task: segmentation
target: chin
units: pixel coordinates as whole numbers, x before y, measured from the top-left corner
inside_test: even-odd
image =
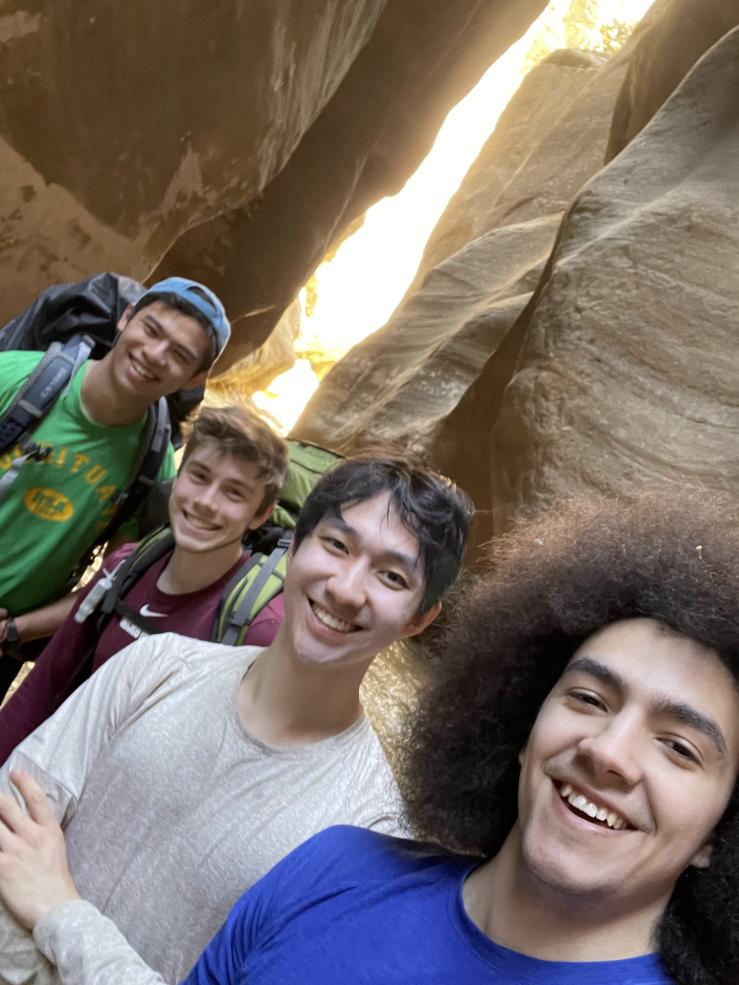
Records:
[[[571,896],[592,902],[602,899],[614,899],[617,892],[617,881],[604,872],[588,874],[588,869],[592,868],[586,859],[569,855],[569,853],[551,849],[547,851],[539,851],[535,853],[524,852],[526,867],[535,881],[550,891],[562,896]]]

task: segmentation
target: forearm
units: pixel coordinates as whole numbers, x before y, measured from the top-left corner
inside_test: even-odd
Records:
[[[33,933],[34,942],[40,953],[56,968],[57,980],[63,985],[172,985],[146,965],[113,923],[88,902],[80,900],[65,903],[53,910],[36,924]]]
[[[76,600],[76,593],[71,593],[47,605],[15,617],[15,622],[22,642],[28,642],[40,638],[52,636],[60,627],[71,611]]]

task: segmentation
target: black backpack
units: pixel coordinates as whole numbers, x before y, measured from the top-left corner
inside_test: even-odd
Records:
[[[51,408],[78,368],[88,358],[100,358],[111,349],[117,336],[117,323],[129,304],[135,304],[145,292],[145,288],[135,280],[113,273],[101,273],[74,284],[54,285],[45,290],[29,307],[0,330],[0,350],[45,350],[45,355],[17,393],[0,420],[0,455],[19,444],[23,451],[0,481],[0,497],[9,486],[26,460],[44,457],[45,450],[31,440],[32,433]],[[177,447],[182,442],[180,424],[202,400],[204,387],[181,390],[150,407],[128,481],[118,500],[116,514],[92,547],[104,543],[122,523],[135,512],[154,484],[170,441]]]

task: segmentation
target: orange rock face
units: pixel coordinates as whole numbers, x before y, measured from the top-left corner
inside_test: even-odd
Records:
[[[470,491],[479,509],[478,542],[505,528],[520,509],[552,509],[560,499],[589,492],[624,493],[665,482],[735,490],[739,472],[735,438],[739,428],[734,382],[739,372],[736,308],[739,291],[739,33],[736,0],[710,0],[699,7],[685,0],[662,0],[619,54],[601,65],[558,54],[530,73],[429,241],[416,287],[386,326],[348,354],[325,379],[295,429],[296,434],[350,451],[369,441],[391,441],[422,454]],[[621,146],[621,153],[603,167],[604,160]]]
[[[204,279],[222,294],[232,318],[241,318],[222,368],[266,338],[333,239],[374,200],[401,186],[424,154],[446,112],[545,6],[545,0],[454,0],[429,6],[424,0],[293,0],[275,5],[249,0],[204,4],[186,0],[101,5],[90,0],[60,0],[35,14],[6,4],[0,22],[4,66],[0,83],[0,268],[3,284],[0,318],[4,322],[49,283],[72,280],[101,269],[115,269],[142,280],[171,270]]]

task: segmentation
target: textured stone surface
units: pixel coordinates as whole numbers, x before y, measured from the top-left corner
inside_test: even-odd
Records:
[[[660,111],[618,157],[586,186],[572,207],[535,302],[516,327],[523,338],[515,372],[506,389],[490,445],[491,484],[496,526],[503,527],[518,508],[548,507],[559,498],[592,490],[626,492],[664,482],[735,491],[739,480],[739,408],[736,385],[739,370],[739,31],[738,27],[707,52]]]
[[[284,309],[346,227],[379,198],[396,193],[424,157],[449,109],[467,92],[489,66],[546,6],[546,0],[455,0],[430,6],[426,0],[389,0],[369,40],[329,102],[307,132],[282,171],[244,208],[232,210],[193,230],[177,242],[153,276],[165,275],[176,269],[192,270],[220,292],[230,310],[245,313],[227,360],[239,357],[240,339],[264,340]]]
[[[102,6],[92,0],[61,0],[47,5],[31,4],[38,14],[19,9],[0,17],[3,57],[0,97],[0,273],[4,286],[0,316],[7,317],[50,281],[67,279],[110,267],[143,279],[186,228],[250,201],[289,159],[303,135],[324,108],[371,37],[385,6],[382,0],[359,0],[351,4],[313,0],[272,4],[234,0],[213,5],[181,0]]]
[[[694,0],[662,0],[652,12],[647,28],[643,33],[630,64],[626,79],[615,108],[612,129],[606,156],[609,161],[643,128],[706,50],[739,23],[739,0],[701,0],[698,6]]]
[[[251,354],[243,358],[222,375],[216,366],[217,378],[208,385],[208,393],[214,392],[225,398],[238,400],[247,394],[266,388],[275,377],[291,368],[295,362],[294,344],[300,332],[301,320],[301,310],[299,302],[295,300],[287,309],[268,339]]]
[[[424,0],[223,0],[216,5],[183,0],[102,5],[91,0],[57,0],[51,5],[5,3],[0,20],[3,68],[0,82],[0,273],[4,288],[0,302],[0,321],[22,308],[50,281],[70,280],[100,269],[118,269],[142,280],[170,270],[201,277],[222,292],[232,318],[241,317],[222,368],[266,338],[326,250],[372,201],[400,188],[424,155],[447,111],[544,8],[546,0],[456,0],[430,5]]]
[[[408,298],[419,288],[428,272],[478,237],[502,224],[505,219],[515,222],[530,215],[560,212],[592,173],[593,159],[598,160],[598,152],[582,154],[581,142],[571,143],[562,130],[565,115],[572,127],[588,112],[578,98],[591,81],[594,70],[605,61],[605,57],[582,51],[561,50],[552,53],[531,71],[504,111],[495,129],[467,174],[461,187],[449,202],[427,243],[415,278],[407,293]],[[529,194],[542,176],[552,200],[542,208],[540,196]],[[578,104],[573,115],[567,112],[576,100]],[[537,153],[543,144],[545,153]],[[518,181],[512,181],[519,170]]]
[[[391,442],[434,457],[445,469],[469,483],[469,465],[455,459],[456,438],[441,454],[438,445],[446,417],[460,401],[531,296],[552,247],[564,210],[584,181],[599,169],[609,130],[610,113],[627,67],[627,50],[604,64],[580,53],[557,52],[528,75],[436,228],[425,256],[443,256],[469,233],[474,238],[426,274],[422,286],[401,306],[387,325],[350,351],[326,377],[292,433],[349,452],[367,443]],[[485,473],[484,488],[488,483],[484,462],[474,462]]]
[[[559,53],[538,69],[552,94],[549,109],[535,72],[529,76],[431,238],[415,289],[384,328],[350,352],[323,382],[294,431],[350,452],[367,442],[389,440],[422,453],[465,486],[480,507],[477,542],[504,528],[518,510],[553,504],[560,497],[593,490],[622,492],[665,481],[728,488],[737,483],[739,416],[734,387],[739,370],[739,134],[739,58],[734,34],[712,49],[679,86],[678,81],[722,29],[736,22],[737,0],[712,0],[705,6],[681,0],[659,0],[620,55],[599,68],[581,65],[582,91],[573,95],[572,58]],[[607,145],[641,133],[601,172]],[[677,85],[679,90],[645,128],[646,118]]]

